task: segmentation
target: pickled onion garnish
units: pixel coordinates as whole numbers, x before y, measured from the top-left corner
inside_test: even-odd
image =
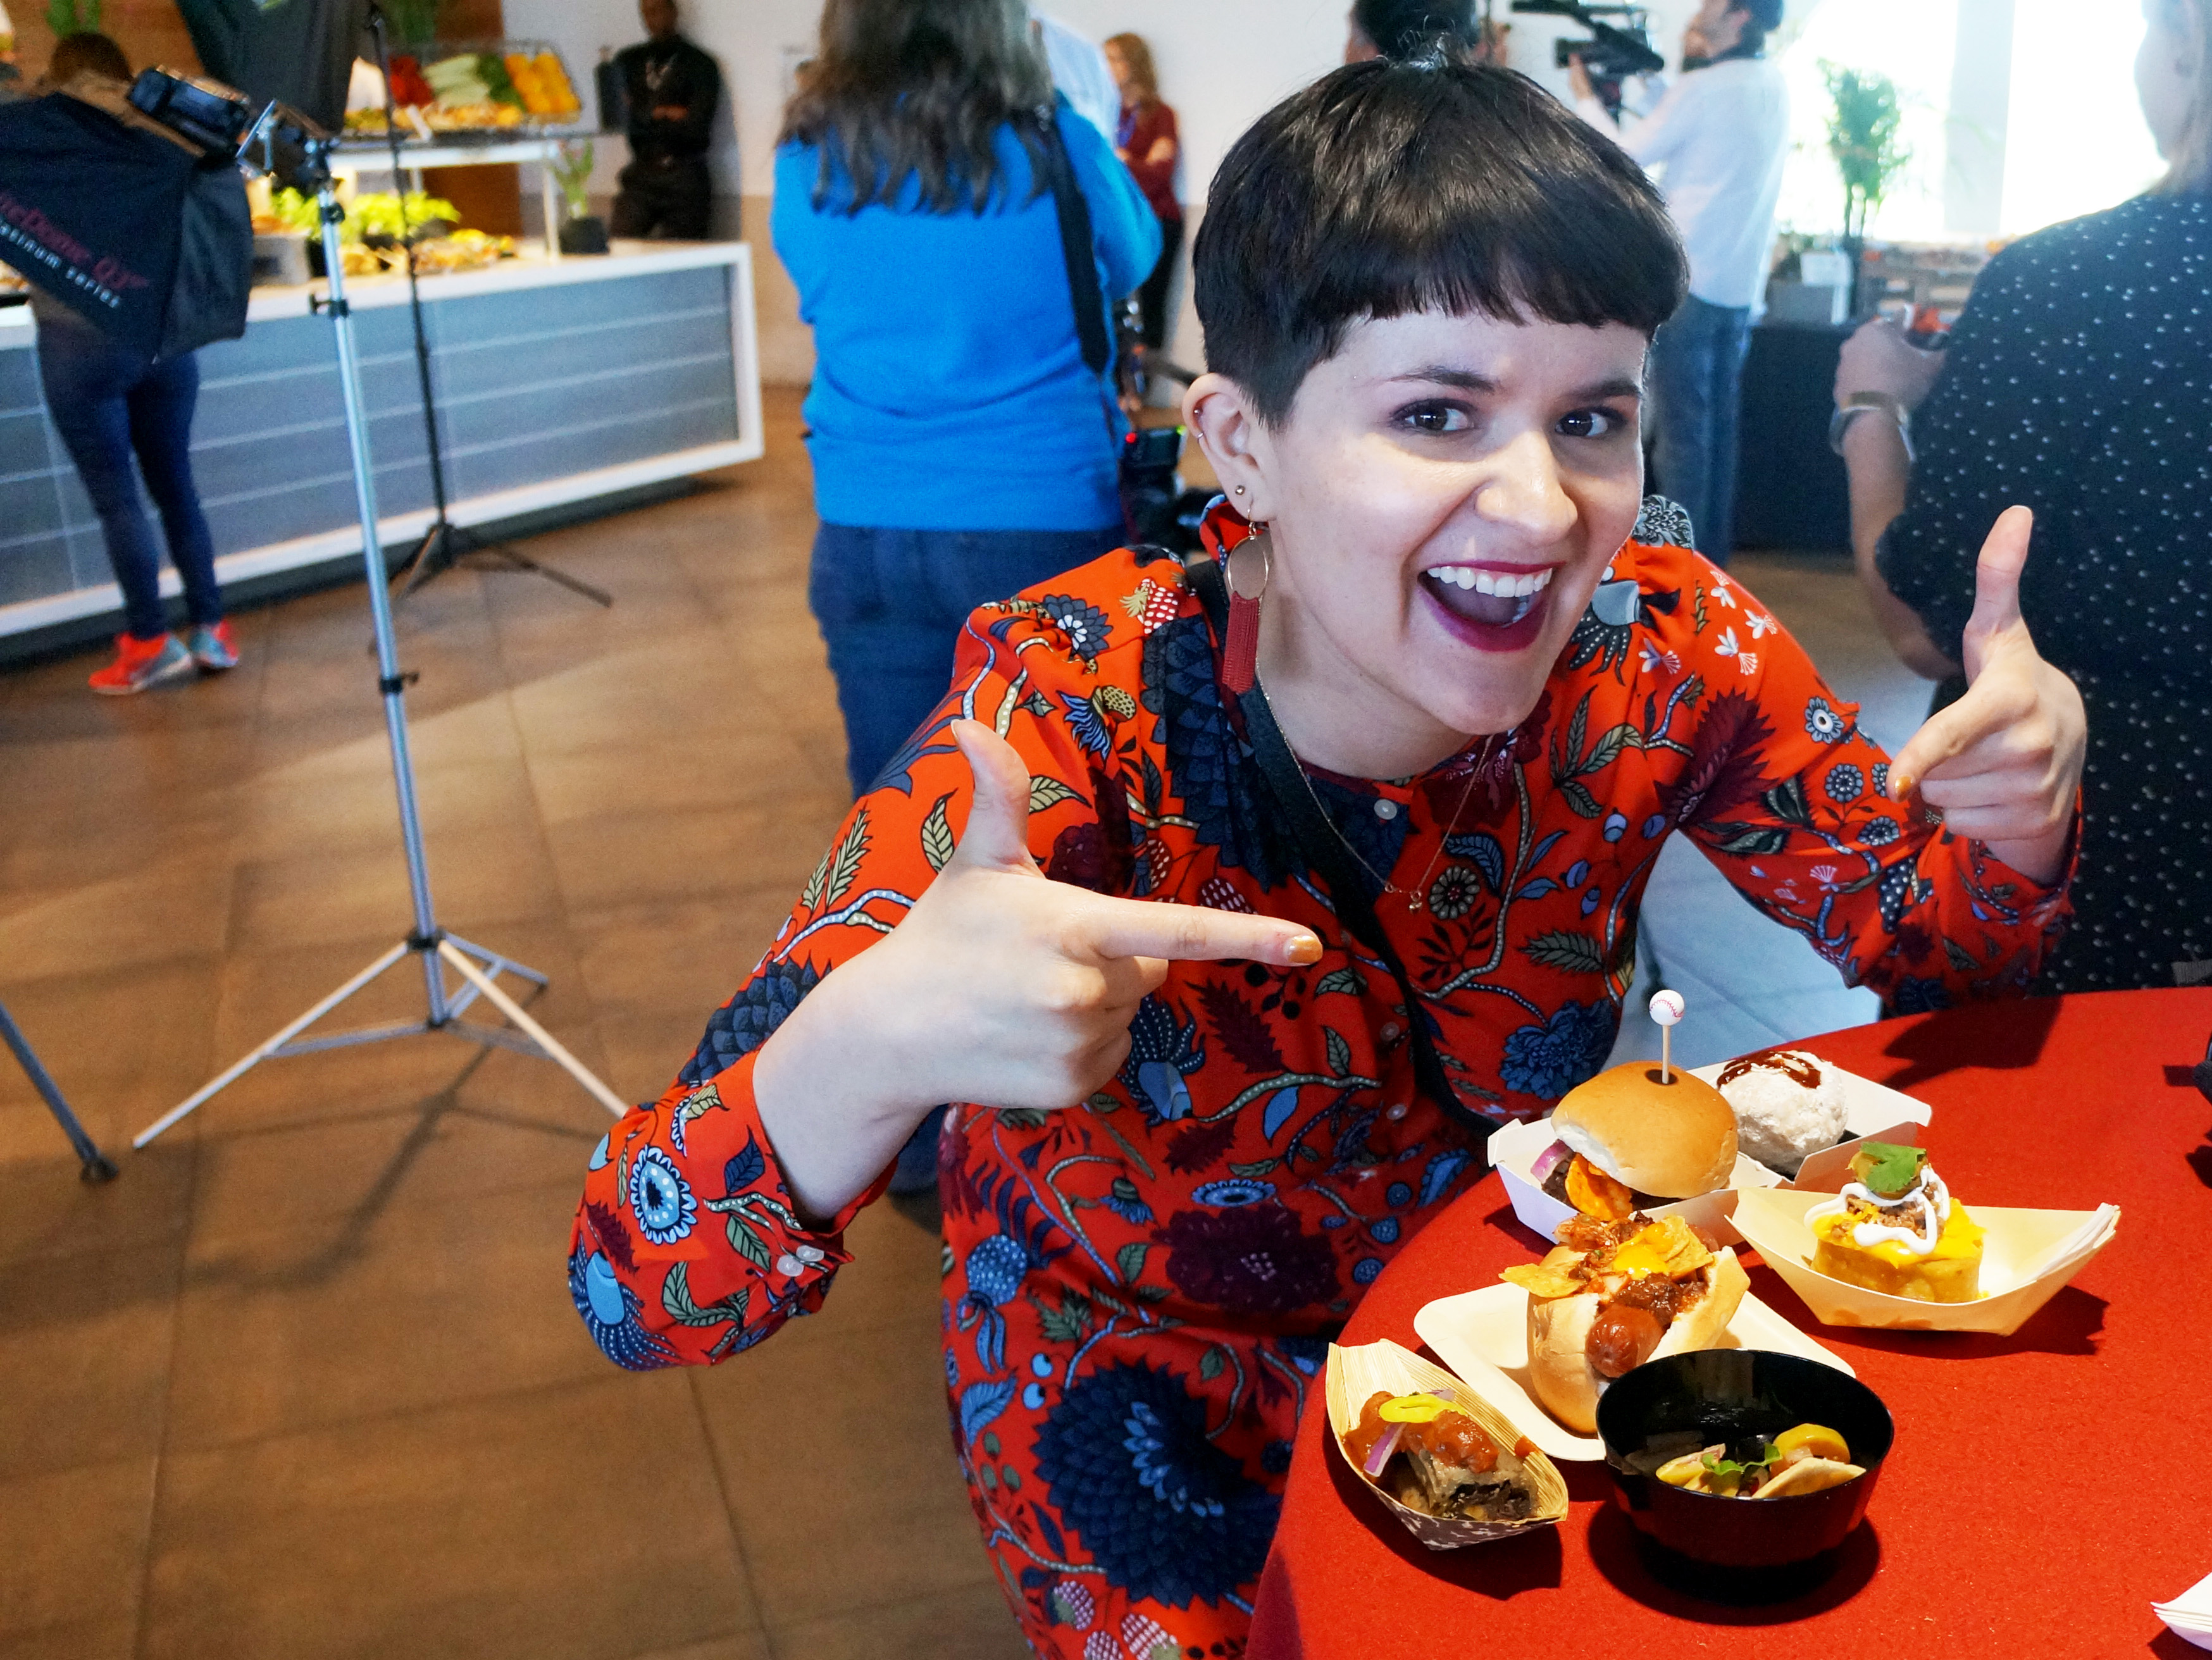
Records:
[[[1572,1154],[1571,1151],[1563,1140],[1555,1140],[1538,1157],[1531,1169],[1531,1179],[1536,1184],[1540,1186],[1557,1165]]]
[[[1364,1473],[1372,1479],[1379,1479],[1404,1432],[1405,1425],[1401,1422],[1391,1424],[1374,1444],[1362,1467]]]

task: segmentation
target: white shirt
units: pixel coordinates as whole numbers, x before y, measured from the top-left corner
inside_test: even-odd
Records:
[[[1052,81],[1056,88],[1066,94],[1073,108],[1104,136],[1110,146],[1115,142],[1121,106],[1120,94],[1102,47],[1067,25],[1032,9],[1030,17],[1040,26]]]
[[[1763,59],[1729,59],[1680,76],[1648,116],[1617,128],[1595,99],[1577,100],[1577,111],[1657,177],[1689,258],[1691,294],[1711,304],[1731,307],[1756,307],[1762,299],[1789,139],[1790,119],[1786,86],[1779,66]]]

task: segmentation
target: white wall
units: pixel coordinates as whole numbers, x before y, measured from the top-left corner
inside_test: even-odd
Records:
[[[1261,112],[1342,61],[1348,0],[1046,0],[1053,15],[1097,40],[1127,29],[1145,36],[1155,56],[1164,99],[1178,111],[1186,149],[1181,189],[1194,234],[1209,181],[1229,147]],[[744,200],[724,221],[767,252],[766,216],[773,176],[773,149],[792,63],[812,52],[820,0],[681,0],[684,32],[721,62],[734,115],[712,158],[718,196]],[[580,79],[586,78],[604,47],[619,47],[643,38],[633,0],[504,0],[509,33],[554,41]],[[804,380],[811,371],[809,349],[791,291],[773,259],[758,259],[763,370],[772,380]],[[1509,21],[1512,64],[1564,94],[1566,77],[1553,65],[1554,39],[1579,32],[1571,24],[1540,16],[1502,16]],[[1697,0],[1650,0],[1656,45],[1672,61]],[[1202,345],[1184,280],[1173,355],[1193,367],[1202,362]],[[602,139],[593,190],[611,194],[627,147],[618,139]]]

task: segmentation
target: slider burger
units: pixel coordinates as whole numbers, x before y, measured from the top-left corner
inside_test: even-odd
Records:
[[[1538,1264],[1510,1268],[1500,1277],[1527,1291],[1530,1383],[1536,1399],[1564,1425],[1584,1435],[1595,1432],[1598,1397],[1611,1381],[1652,1359],[1716,1347],[1735,1316],[1749,1282],[1732,1249],[1718,1250],[1677,1215],[1654,1223],[1639,1213],[1618,1222],[1577,1216],[1560,1226],[1559,1244]]]
[[[1556,1106],[1550,1122],[1557,1139],[1537,1160],[1531,1174],[1544,1191],[1587,1216],[1615,1221],[1729,1185],[1739,1152],[1736,1116],[1722,1094],[1711,1085],[1676,1068],[1663,1083],[1659,1067],[1638,1061],[1611,1068],[1569,1092]]]

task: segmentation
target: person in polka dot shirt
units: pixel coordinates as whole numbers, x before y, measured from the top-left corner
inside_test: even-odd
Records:
[[[1956,675],[1975,595],[1976,548],[1994,515],[2016,503],[2036,516],[2019,603],[2039,649],[2079,686],[2089,719],[2075,927],[2045,965],[2037,988],[2051,993],[2170,984],[2212,974],[2212,0],[2145,0],[2148,26],[2136,70],[2145,116],[2172,170],[2160,186],[2118,207],[2027,236],[1995,256],[1983,273],[1944,352],[1917,350],[1888,322],[1866,325],[1847,343],[1835,386],[1839,406],[1856,393],[1885,394],[1911,413],[1911,453],[1886,413],[1853,419],[1842,441],[1851,483],[1854,546],[1879,616],[1903,660],[1932,679]]]

